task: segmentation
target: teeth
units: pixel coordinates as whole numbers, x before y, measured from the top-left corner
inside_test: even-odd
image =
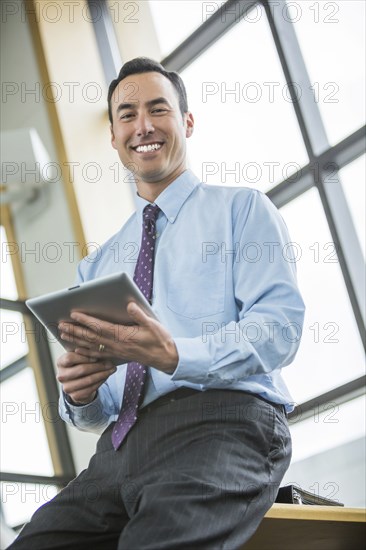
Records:
[[[161,144],[155,143],[153,144],[138,146],[136,149],[137,152],[148,152],[160,149],[161,148]]]

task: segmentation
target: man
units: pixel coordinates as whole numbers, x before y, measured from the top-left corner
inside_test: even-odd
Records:
[[[291,411],[291,399],[279,371],[293,360],[299,343],[304,308],[296,283],[294,259],[289,256],[288,233],[279,213],[266,196],[255,190],[203,185],[187,168],[186,141],[192,134],[195,120],[189,111],[184,86],[179,76],[145,57],[126,62],[116,80],[111,83],[108,97],[112,142],[123,164],[133,170],[137,191],[137,210],[119,232],[103,245],[102,250],[79,263],[78,278],[81,282],[123,270],[130,274],[152,304],[159,321],[150,318],[132,302],[127,308],[136,328],[119,326],[79,313],[73,316],[79,327],[65,322],[59,326],[64,339],[74,344],[76,351],[66,353],[58,360],[58,378],[64,388],[59,407],[63,418],[80,429],[103,433],[88,468],[52,501],[39,509],[11,548],[38,549],[50,548],[143,550],[239,548],[250,538],[276,497],[277,489],[290,462],[291,444],[285,411]]]

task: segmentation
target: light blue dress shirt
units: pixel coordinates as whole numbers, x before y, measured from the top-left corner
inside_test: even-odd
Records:
[[[157,237],[152,306],[160,321],[173,336],[179,355],[179,361],[173,375],[149,367],[143,406],[181,386],[204,390],[216,388],[240,390],[256,394],[270,401],[285,405],[288,412],[293,409],[291,397],[281,375],[281,369],[291,363],[298,348],[303,324],[304,305],[296,283],[296,260],[286,227],[277,209],[263,193],[247,187],[235,188],[202,184],[188,169],[166,188],[154,201],[161,209],[157,222]],[[79,263],[78,283],[125,270],[132,278],[139,251],[142,229],[142,211],[148,202],[138,196],[136,211],[119,231],[98,249]],[[88,405],[72,406],[61,395],[60,412],[62,417],[80,429],[99,433],[118,417],[124,389],[126,365],[121,365],[99,389],[96,399]]]

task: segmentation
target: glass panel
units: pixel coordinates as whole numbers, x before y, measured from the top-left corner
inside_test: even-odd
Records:
[[[313,188],[281,209],[297,254],[297,267],[299,284],[306,306],[306,313],[303,333],[299,351],[292,365],[283,369],[283,375],[295,402],[299,403],[346,383],[364,374],[364,353],[338,260],[317,190]]]
[[[224,2],[209,2],[201,0],[174,0],[174,2],[168,2],[165,0],[149,0],[149,3],[160,46],[162,58],[166,57],[169,54],[182,42],[214,13]]]
[[[245,18],[237,24],[187,68],[181,74],[187,88],[189,107],[195,117],[196,126],[194,134],[187,142],[190,166],[201,180],[210,184],[245,185],[265,191],[292,174],[308,161],[307,156],[266,16],[262,8],[250,11],[251,23]]]
[[[0,256],[1,260],[0,273],[1,273],[0,282],[0,297],[12,300],[16,300],[18,297],[14,275],[11,262],[11,254],[15,254],[17,245],[14,243],[9,243],[8,244],[4,227],[0,225],[0,240],[1,252]]]
[[[301,414],[294,423],[290,421],[290,427],[293,443],[293,451],[292,462],[296,462],[324,451],[365,436],[365,422],[366,414],[365,405],[365,398],[364,396],[339,405],[335,402],[326,404],[314,409],[313,416],[301,422]]]
[[[365,244],[366,227],[365,220],[366,188],[365,186],[366,176],[365,164],[366,160],[365,154],[363,156],[341,169],[339,173],[343,188],[353,219],[358,237],[360,242],[364,257],[366,257]]]
[[[1,433],[1,467],[2,471],[53,476],[54,472],[47,440],[44,422],[50,418],[50,406],[57,407],[57,404],[47,404],[42,408],[37,394],[37,390],[32,369],[28,367],[5,381],[1,385],[2,412]]]
[[[0,365],[1,369],[9,365],[18,359],[28,354],[28,347],[26,335],[26,331],[23,317],[21,313],[2,309],[0,311],[1,322],[0,327],[1,350]]]
[[[56,495],[58,491],[57,487],[52,485],[45,485],[30,483],[6,482],[1,482],[1,496],[2,510],[4,514],[4,518],[7,525],[13,528],[22,525],[28,521],[36,510],[45,503],[52,499]]]
[[[293,456],[291,465],[283,480],[282,485],[293,483],[314,494],[323,496],[337,500],[349,507],[365,507],[366,503],[365,486],[365,420],[366,416],[365,397],[364,396],[342,404],[328,403],[314,409],[311,417],[303,421],[297,421],[294,425],[290,419],[290,428],[293,444]]]
[[[332,146],[363,125],[365,118],[365,2],[357,0],[337,0],[337,2],[290,2],[289,18],[294,22],[295,29],[309,74],[314,95],[314,99],[318,104]]]

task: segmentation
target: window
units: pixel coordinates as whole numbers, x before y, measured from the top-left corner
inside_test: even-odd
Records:
[[[33,333],[33,327],[27,315],[23,315],[24,303],[18,299],[18,291],[11,260],[15,260],[16,242],[8,242],[5,228],[1,225],[1,291],[2,295],[1,324],[1,450],[0,460],[2,473],[7,480],[1,484],[1,496],[2,510],[7,524],[15,528],[28,520],[34,511],[44,502],[56,494],[56,484],[26,483],[27,476],[39,476],[39,479],[53,478],[55,474],[53,460],[57,453],[57,449],[53,448],[54,456],[52,456],[48,437],[55,427],[55,416],[58,404],[56,399],[47,399],[51,393],[40,399],[37,386],[35,372],[32,367],[31,357],[35,355],[38,342]]]
[[[299,282],[307,307],[303,337],[299,352],[292,366],[282,371],[295,401],[299,406],[291,422],[294,444],[293,464],[313,457],[311,472],[315,479],[321,475],[320,462],[323,453],[336,448],[345,461],[349,460],[354,447],[365,432],[363,423],[364,401],[360,398],[354,399],[350,387],[359,395],[364,368],[364,353],[360,337],[362,326],[359,282],[353,275],[352,257],[334,248],[333,235],[344,235],[349,228],[337,214],[340,202],[347,200],[360,242],[364,244],[364,161],[359,155],[364,149],[363,138],[358,130],[364,122],[364,5],[359,2],[257,3],[246,17],[237,17],[234,25],[216,24],[219,16],[214,14],[202,30],[202,38],[187,50],[190,58],[180,51],[169,55],[169,69],[181,70],[188,92],[189,106],[196,119],[196,131],[187,143],[191,168],[208,184],[248,185],[266,192],[279,208],[289,228],[292,241],[298,244],[300,256],[297,263]],[[330,201],[331,190],[324,179],[329,165],[338,167],[345,196],[337,191],[336,201]],[[345,505],[364,505],[365,496],[356,481],[346,496]],[[292,81],[300,85],[300,91],[309,91],[296,106],[286,96]],[[268,94],[271,82],[274,101],[252,100],[255,92]],[[334,423],[327,420],[328,405],[333,403],[339,415]],[[335,12],[339,13],[339,23],[331,23]],[[209,48],[200,50],[201,45],[209,42],[214,41]],[[357,455],[357,469],[364,458]],[[335,150],[330,146],[345,139]],[[329,141],[320,132],[323,125]],[[356,295],[357,305],[349,299]],[[342,478],[339,469],[334,475]],[[338,254],[345,259],[340,264]],[[261,168],[256,173],[256,162]],[[329,494],[321,488],[320,494]]]
[[[1,350],[0,367],[1,369],[9,365],[18,359],[25,356],[28,352],[28,346],[24,336],[22,329],[24,325],[23,317],[18,311],[0,310],[1,320],[0,332],[1,342]],[[9,243],[6,237],[5,228],[0,225],[0,239],[1,255],[0,259],[1,265],[1,297],[11,300],[17,300],[18,296],[14,274],[11,261],[12,255],[16,249],[16,243]]]
[[[288,89],[275,49],[264,11],[255,23],[244,20],[238,23],[186,69],[181,74],[187,88],[189,107],[195,117],[196,131],[187,143],[191,168],[205,183],[212,184],[243,185],[266,191],[301,168],[308,160],[291,101]]]
[[[8,243],[6,237],[5,228],[2,226],[0,226],[0,235],[1,257],[1,280],[0,287],[1,297],[9,299],[14,300],[18,298],[18,294],[14,275],[11,262],[12,253],[16,248],[16,243]]]
[[[296,462],[354,440],[365,436],[365,398],[361,397],[339,405],[337,402],[330,402],[315,408],[310,418],[301,420],[301,413],[295,421],[289,423],[293,442],[293,452],[292,461]],[[355,419],[360,420],[355,423]]]
[[[313,188],[282,208],[281,212],[289,229],[291,240],[297,253],[297,267],[299,284],[306,306],[306,313],[301,344],[293,365],[282,370],[283,375],[296,403],[301,403],[363,375],[365,367],[363,349],[339,264],[336,250],[326,220],[317,190]]]
[[[2,369],[10,365],[19,359],[26,356],[29,350],[25,334],[26,334],[23,315],[16,311],[12,311],[3,309],[0,311],[1,321],[0,334],[2,346],[2,350],[0,362],[1,369]]]
[[[174,2],[168,2],[165,0],[149,0],[149,3],[160,46],[162,57],[166,56],[178,46],[209,17],[220,7],[221,2],[209,2],[201,0],[174,0]]]
[[[293,483],[314,494],[337,500],[350,507],[364,507],[366,497],[364,480],[365,474],[364,462],[365,448],[365,398],[363,396],[344,403],[333,401],[314,407],[310,418],[301,419],[301,414],[296,421],[290,423],[293,447],[292,463],[283,480],[283,484]]]
[[[360,242],[364,258],[366,257],[365,246],[365,239],[366,231],[365,220],[366,188],[365,184],[366,178],[366,172],[365,168],[366,158],[364,154],[363,156],[341,169],[340,174],[342,185],[352,216],[356,229],[357,235]]]
[[[1,386],[2,408],[2,430],[1,463],[2,470],[9,472],[15,471],[19,473],[45,475],[52,476],[54,472],[50,455],[44,424],[49,419],[47,409],[53,404],[47,404],[44,408],[40,403],[32,369],[27,367],[19,373],[2,382]]]
[[[56,495],[58,490],[57,486],[31,483],[26,483],[2,482],[0,485],[2,504],[2,510],[4,514],[4,518],[7,526],[16,529],[26,523],[38,508]]]
[[[314,98],[319,107],[329,139],[331,144],[335,144],[363,125],[365,121],[365,23],[366,15],[364,2],[356,0],[344,0],[335,2],[297,2],[289,3],[289,15],[294,23],[295,28],[310,77]]]

